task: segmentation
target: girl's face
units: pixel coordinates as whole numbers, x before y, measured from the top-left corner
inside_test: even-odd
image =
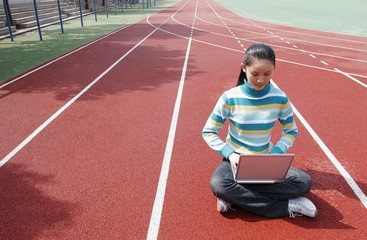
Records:
[[[258,59],[254,58],[251,64],[247,66],[246,66],[242,63],[241,62],[241,67],[242,69],[246,74],[249,83],[257,90],[262,90],[270,81],[272,77],[272,74],[275,68],[275,67],[272,61],[264,59]]]

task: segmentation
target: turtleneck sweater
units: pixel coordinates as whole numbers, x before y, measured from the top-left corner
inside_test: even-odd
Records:
[[[229,90],[222,94],[215,106],[203,129],[202,135],[207,144],[216,151],[226,158],[233,152],[242,153],[264,154],[265,153],[286,153],[288,149],[292,146],[299,130],[296,125],[291,104],[286,94],[282,91],[269,84],[261,90],[257,90],[245,80],[245,83]],[[279,121],[283,133],[274,146],[271,141],[271,134],[277,121]],[[229,120],[228,132],[225,143],[218,134],[223,127],[227,119]]]

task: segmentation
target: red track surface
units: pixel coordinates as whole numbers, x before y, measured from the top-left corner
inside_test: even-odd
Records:
[[[308,197],[315,202],[319,210],[319,216],[314,219],[299,217],[295,219],[266,219],[238,209],[222,215],[216,212],[215,205],[216,201],[209,188],[209,180],[221,157],[210,149],[201,138],[201,130],[217,99],[223,91],[235,85],[244,46],[261,41],[272,45],[276,52],[278,60],[274,81],[281,88],[286,91],[295,106],[365,194],[367,190],[365,164],[367,134],[366,87],[367,78],[366,65],[367,40],[363,38],[291,28],[245,19],[210,1],[191,1],[181,2],[147,19],[115,33],[0,89],[0,105],[1,119],[0,138],[2,166],[0,173],[2,200],[0,206],[0,239],[145,239],[148,232],[164,155],[191,30],[194,23],[192,39],[169,171],[164,197],[164,202],[158,225],[160,239],[359,239],[366,237],[367,209],[299,120],[300,135],[291,151],[296,153],[295,165],[309,173],[314,178],[314,187]],[[94,80],[99,80],[48,124],[11,158],[7,155],[41,125]],[[351,78],[358,80],[363,84],[355,83]],[[349,76],[338,72],[335,67]]]

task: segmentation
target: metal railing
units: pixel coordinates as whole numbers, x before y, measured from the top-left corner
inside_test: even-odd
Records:
[[[125,5],[125,10],[129,5],[132,9],[135,5],[140,4],[142,9],[147,9],[152,7],[152,3],[156,7],[156,0],[141,0],[139,3],[139,0],[85,0],[83,3],[83,0],[68,0],[68,2],[74,5],[79,10],[79,15],[73,18],[80,18],[81,26],[82,27],[84,26],[83,17],[88,14],[94,14],[95,21],[98,21],[97,13],[102,11],[106,11],[106,19],[109,15],[110,8],[113,8],[114,14],[117,15],[117,9],[121,10],[122,13]],[[14,34],[12,29],[11,16],[10,6],[7,5],[7,1],[3,0],[4,8],[9,34],[2,37],[3,38],[9,38],[14,42]],[[40,41],[43,41],[42,32],[42,27],[39,14],[39,8],[37,2],[37,0],[33,0],[34,13],[36,20],[37,26],[37,30],[39,35]],[[63,11],[62,6],[60,0],[55,0],[56,2],[59,20],[51,24],[60,24],[61,32],[63,35],[64,31],[63,22],[66,20],[63,17]],[[87,9],[92,9],[92,12],[88,13],[83,13],[83,10]],[[99,4],[100,6],[105,8],[98,9]]]

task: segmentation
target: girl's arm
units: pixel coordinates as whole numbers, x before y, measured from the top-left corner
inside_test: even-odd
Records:
[[[292,107],[288,99],[287,100],[287,101],[280,112],[279,117],[279,122],[281,123],[282,129],[282,136],[271,151],[269,152],[272,154],[281,154],[286,153],[288,149],[292,146],[298,133],[298,128],[295,121]]]
[[[225,122],[229,115],[230,111],[230,106],[226,103],[225,98],[226,100],[225,94],[223,94],[215,106],[213,111],[207,121],[203,129],[202,134],[203,137],[206,142],[211,148],[219,153],[227,159],[230,154],[235,151],[228,146],[222,141],[218,135],[218,133],[222,128]]]

